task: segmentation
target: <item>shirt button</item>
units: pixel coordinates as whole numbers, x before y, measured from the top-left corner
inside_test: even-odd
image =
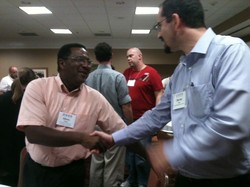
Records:
[[[184,124],[183,125],[182,123],[181,128],[184,128]]]
[[[192,68],[193,67],[189,67],[188,70],[191,70]]]

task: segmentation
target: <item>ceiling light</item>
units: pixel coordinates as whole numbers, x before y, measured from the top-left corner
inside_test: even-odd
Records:
[[[131,33],[134,34],[149,34],[150,30],[143,30],[137,29],[133,29]]]
[[[159,7],[136,7],[135,15],[136,13],[137,15],[140,14],[158,14],[159,10]]]
[[[72,34],[72,32],[68,29],[49,29],[56,34]]]
[[[39,7],[19,7],[19,8],[28,14],[52,14],[52,12],[45,7],[43,6]]]

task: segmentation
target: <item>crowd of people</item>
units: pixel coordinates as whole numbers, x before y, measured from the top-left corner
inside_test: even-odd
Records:
[[[24,67],[17,72],[15,80],[10,84],[11,89],[3,93],[0,97],[0,119],[1,123],[0,140],[0,147],[1,151],[0,158],[0,183],[6,184],[14,187],[17,186],[19,174],[19,168],[20,162],[19,164],[20,153],[23,147],[25,147],[25,135],[23,132],[17,131],[16,126],[21,103],[22,99],[25,89],[29,82],[37,78],[36,74],[30,68]],[[10,70],[14,68],[10,67]]]
[[[160,74],[154,69],[148,65],[144,64],[142,51],[135,47],[128,49],[126,54],[129,67],[122,73],[118,72],[112,64],[112,48],[108,43],[102,42],[97,44],[94,49],[95,57],[98,64],[97,69],[91,72],[92,61],[85,46],[80,43],[69,43],[64,45],[58,50],[56,63],[58,72],[56,76],[40,78],[28,67],[18,68],[14,66],[9,67],[9,74],[0,81],[0,116],[1,126],[0,183],[17,187],[19,170],[19,156],[22,148],[26,146],[27,152],[25,158],[22,179],[22,187],[58,187],[149,187],[149,177],[150,169],[154,171],[160,179],[166,176],[175,176],[174,187],[215,187],[219,186],[236,187],[250,187],[250,116],[247,109],[250,104],[250,73],[250,49],[241,39],[229,36],[216,35],[212,29],[206,27],[204,20],[204,13],[201,2],[197,0],[165,0],[160,6],[155,27],[158,31],[158,38],[163,42],[166,53],[181,52],[181,58],[172,75],[162,82]],[[151,142],[152,138],[170,121],[172,125],[173,138]],[[87,159],[91,158],[90,168]]]

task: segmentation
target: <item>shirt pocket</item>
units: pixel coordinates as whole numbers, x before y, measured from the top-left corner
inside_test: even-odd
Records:
[[[188,87],[190,88],[188,94],[188,109],[191,115],[197,118],[204,119],[208,117],[212,110],[213,98],[214,93],[214,89],[211,83],[206,83],[208,84],[204,84],[192,86]]]

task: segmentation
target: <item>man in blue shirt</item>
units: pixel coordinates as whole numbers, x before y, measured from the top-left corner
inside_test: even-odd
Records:
[[[96,70],[90,73],[86,81],[86,84],[99,91],[109,102],[122,119],[128,124],[132,123],[133,117],[131,102],[127,85],[124,75],[112,69],[111,65],[112,63],[112,48],[108,43],[102,42],[96,45],[94,50],[96,58],[99,64]],[[125,157],[126,151],[125,147],[115,146],[105,152],[99,155],[92,155],[91,165],[90,172],[90,187],[104,187],[119,186],[124,179]]]
[[[250,117],[249,113],[250,99],[250,49],[241,39],[228,36],[216,35],[211,28],[206,28],[204,21],[204,14],[202,6],[199,0],[165,0],[162,4],[158,15],[156,28],[159,29],[158,37],[165,43],[165,52],[174,52],[181,51],[183,54],[178,65],[173,74],[167,88],[158,105],[129,126],[110,135],[102,133],[95,133],[111,144],[124,145],[141,139],[160,130],[165,124],[172,120],[174,139],[158,143],[148,147],[148,154],[153,168],[159,176],[177,172],[175,187],[204,187],[208,186],[245,187],[250,186]]]

